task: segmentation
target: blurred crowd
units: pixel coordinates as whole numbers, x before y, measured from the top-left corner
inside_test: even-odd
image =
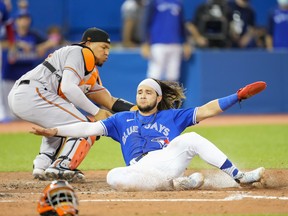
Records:
[[[16,118],[10,111],[7,98],[9,92],[13,86],[16,80],[20,78],[24,73],[30,70],[45,59],[47,55],[54,50],[67,43],[68,43],[63,37],[60,27],[51,25],[47,30],[46,34],[40,33],[36,30],[32,28],[32,17],[29,8],[29,0],[18,0],[16,13],[12,14],[12,6],[10,0],[0,0],[0,5],[1,33],[0,32],[1,43],[0,47],[1,53],[1,72],[0,95],[0,122],[10,122]]]
[[[179,81],[182,61],[189,60],[195,49],[244,49],[257,48],[270,50],[288,48],[288,0],[277,0],[277,4],[272,8],[266,26],[257,26],[255,11],[249,0],[205,0],[195,9],[191,20],[186,20],[182,0],[125,0],[120,9],[122,16],[122,37],[121,45],[126,48],[140,48],[142,57],[148,60],[147,76],[158,79]],[[7,100],[7,95],[16,80],[25,73],[44,60],[49,53],[58,48],[69,43],[65,38],[60,26],[51,25],[45,34],[32,28],[33,19],[29,10],[29,0],[18,0],[16,13],[12,13],[12,6],[10,0],[0,0],[0,52],[0,67],[1,71],[0,88],[0,122],[8,122],[16,118],[9,111]]]
[[[271,8],[269,19],[266,26],[256,26],[256,17],[257,15],[249,0],[203,0],[203,3],[194,9],[194,17],[190,20],[181,20],[185,26],[185,34],[183,40],[188,37],[189,42],[193,47],[200,48],[264,48],[268,49],[279,48],[288,48],[288,0],[277,0],[275,8]],[[124,47],[134,47],[141,46],[151,39],[154,26],[158,19],[161,19],[161,14],[167,12],[169,7],[175,7],[172,5],[178,5],[178,11],[183,10],[182,0],[125,0],[121,8],[123,24],[122,35],[122,42]],[[179,30],[175,28],[175,23],[169,23],[170,19],[162,19],[161,25],[157,26],[161,30],[165,30],[165,26],[170,25],[171,31],[165,33],[169,35],[171,32]],[[153,4],[155,7],[153,10]],[[157,10],[156,6],[159,6]]]
[[[181,61],[189,59],[195,49],[265,49],[267,50],[288,48],[288,0],[279,0],[275,1],[275,8],[271,8],[271,12],[269,15],[269,23],[267,20],[267,26],[257,26],[255,10],[252,6],[250,0],[204,0],[194,11],[194,15],[191,20],[185,20],[183,5],[182,0],[125,0],[121,8],[123,24],[122,35],[122,44],[126,47],[141,47],[143,57],[148,60],[147,77],[169,80],[179,81],[181,70]]]

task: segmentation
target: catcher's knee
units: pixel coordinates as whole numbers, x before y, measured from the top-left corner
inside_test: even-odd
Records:
[[[71,151],[74,151],[74,154],[70,155],[72,156],[71,159],[69,166],[70,169],[73,170],[77,168],[86,156],[88,153],[91,147],[94,143],[96,138],[95,136],[91,136],[87,138],[81,138],[77,139],[77,140],[74,146],[75,146],[75,151],[74,149]]]

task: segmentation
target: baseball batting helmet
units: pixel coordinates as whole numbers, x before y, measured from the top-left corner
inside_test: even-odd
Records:
[[[51,183],[52,184],[47,185],[43,191],[43,193],[38,202],[37,210],[40,215],[43,216],[78,216],[78,200],[73,188],[72,187],[67,181],[61,180],[56,180]]]

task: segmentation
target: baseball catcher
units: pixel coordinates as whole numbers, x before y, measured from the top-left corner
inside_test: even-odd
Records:
[[[8,98],[11,111],[18,117],[23,120],[45,127],[54,127],[79,122],[85,122],[89,121],[86,115],[92,116],[96,120],[101,120],[107,118],[113,113],[131,109],[134,105],[122,99],[113,97],[107,89],[102,84],[98,70],[108,59],[110,48],[110,39],[108,34],[103,30],[96,28],[89,28],[84,32],[80,43],[60,48],[56,50],[46,58],[44,62],[25,74],[16,82],[9,94]],[[88,153],[95,140],[95,136],[89,136],[87,137],[72,138],[58,137],[43,137],[40,148],[40,152],[33,161],[33,175],[35,179],[46,180],[60,179],[80,181],[85,179],[84,173],[76,169]]]

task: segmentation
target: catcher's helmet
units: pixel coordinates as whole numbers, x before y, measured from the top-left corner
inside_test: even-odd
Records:
[[[52,184],[47,185],[43,191],[43,193],[38,202],[37,211],[39,212],[41,216],[78,216],[78,200],[73,188],[72,187],[67,181],[61,180],[56,180],[51,183]]]

